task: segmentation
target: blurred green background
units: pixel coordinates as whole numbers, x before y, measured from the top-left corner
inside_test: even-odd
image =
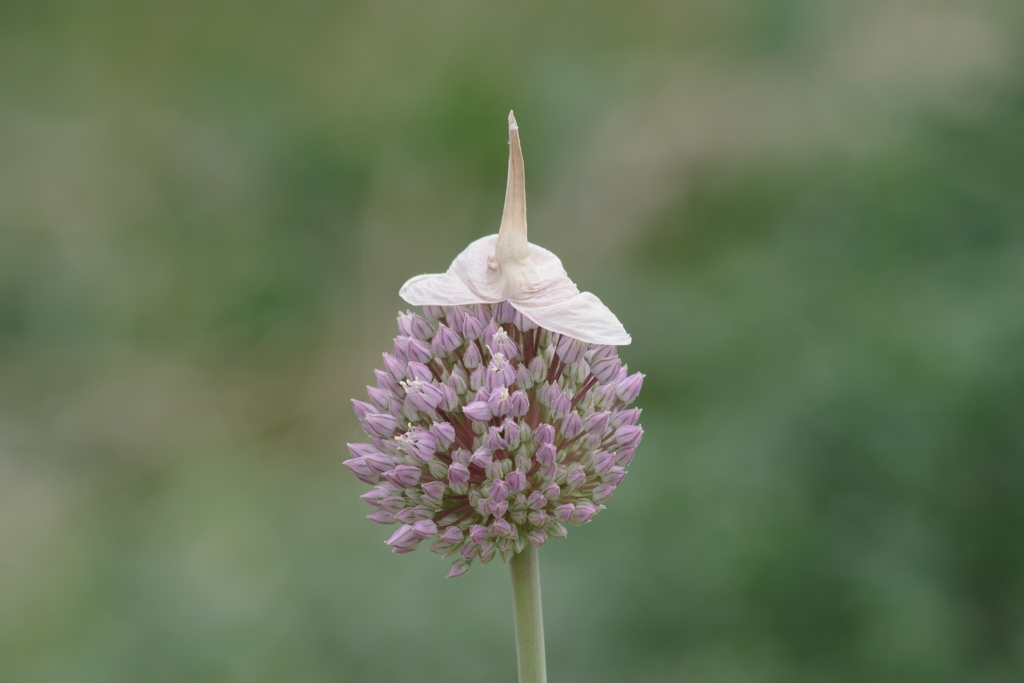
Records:
[[[346,442],[363,438],[350,409],[394,335],[399,285],[412,275],[443,270],[469,240],[496,231],[505,186],[507,110],[516,109],[526,158],[532,241],[556,251],[579,286],[599,295],[635,338],[620,354],[647,378],[640,400],[646,436],[625,485],[598,519],[541,552],[552,682],[1005,682],[1024,680],[1024,4],[991,0],[494,2],[8,0],[0,3],[0,680],[12,683],[516,681],[509,579],[500,562],[445,581],[446,561],[424,551],[396,557],[382,543],[389,531],[363,518],[362,487],[342,466]]]

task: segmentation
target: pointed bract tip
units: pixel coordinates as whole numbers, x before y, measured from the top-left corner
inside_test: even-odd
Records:
[[[514,130],[518,130],[518,126],[516,120],[514,116],[514,111],[510,110],[508,118],[509,128],[510,131]]]

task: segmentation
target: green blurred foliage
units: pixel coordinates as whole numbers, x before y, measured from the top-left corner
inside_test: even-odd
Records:
[[[381,544],[389,532],[365,519],[360,486],[339,463],[360,432],[349,409],[393,335],[398,286],[411,275],[442,270],[467,241],[496,230],[504,188],[506,112],[514,106],[524,134],[532,240],[559,253],[573,278],[616,310],[635,340],[620,354],[648,377],[640,401],[646,435],[629,479],[599,518],[542,550],[549,663],[552,681],[786,681],[1011,682],[1024,676],[1024,44],[1024,13],[1014,3],[949,1],[539,3],[156,2],[44,0],[0,3],[0,680],[14,683],[515,680],[509,581],[500,563],[445,581],[446,562],[425,552],[395,557]]]

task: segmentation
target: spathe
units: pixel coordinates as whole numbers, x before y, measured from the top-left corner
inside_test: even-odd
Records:
[[[541,327],[590,343],[606,345],[628,345],[632,340],[615,315],[595,296],[588,292],[581,293],[568,276],[557,256],[542,247],[528,243],[527,236],[524,169],[517,124],[511,111],[509,117],[510,152],[509,169],[505,203],[499,234],[477,239],[459,254],[445,273],[420,275],[407,281],[400,290],[399,295],[411,305],[454,306],[476,304],[492,304],[507,300],[515,309]]]

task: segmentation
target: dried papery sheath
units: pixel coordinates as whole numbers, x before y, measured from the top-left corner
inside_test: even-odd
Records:
[[[510,114],[510,162],[506,202],[499,234],[478,240],[458,256],[446,274],[414,277],[400,291],[408,303],[423,306],[423,314],[400,312],[393,353],[385,353],[374,386],[368,387],[369,402],[353,401],[354,409],[371,443],[349,444],[352,458],[344,462],[359,479],[375,487],[362,498],[375,508],[369,519],[400,526],[386,542],[397,553],[408,553],[426,542],[432,551],[454,559],[448,577],[465,575],[474,561],[510,560],[518,553],[567,534],[566,525],[584,525],[603,509],[623,479],[642,435],[638,408],[629,408],[641,389],[643,374],[629,374],[614,348],[631,341],[619,321],[594,295],[579,292],[553,254],[527,242],[523,164],[516,121]]]
[[[506,303],[526,321],[523,321],[586,343],[605,345],[628,345],[631,339],[615,315],[591,293],[581,292],[569,278],[557,256],[545,249],[527,242],[527,231],[524,168],[516,120],[509,114],[510,161],[505,203],[499,234],[480,238],[469,245],[453,262],[446,273],[422,275],[411,279],[400,289],[400,296],[411,305],[435,307]]]

